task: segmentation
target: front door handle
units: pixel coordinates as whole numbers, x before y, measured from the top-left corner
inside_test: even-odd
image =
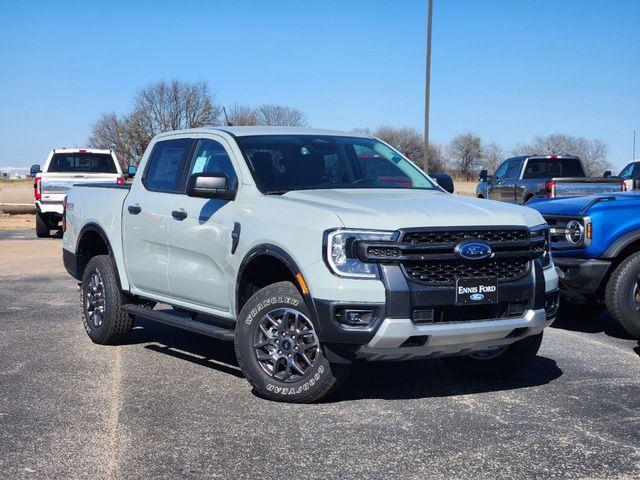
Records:
[[[140,213],[141,211],[142,210],[140,205],[136,204],[132,205],[129,205],[128,208],[128,212],[131,214],[136,215]]]
[[[180,209],[172,211],[172,217],[177,220],[181,221],[185,219],[187,216],[187,212],[183,209]]]

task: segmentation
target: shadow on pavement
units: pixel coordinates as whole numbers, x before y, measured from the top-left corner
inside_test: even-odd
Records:
[[[606,311],[599,315],[591,317],[587,316],[580,318],[570,318],[560,315],[553,324],[551,328],[557,328],[572,331],[586,333],[602,333],[614,338],[626,340],[633,340],[633,337],[629,336],[609,315]]]
[[[472,379],[462,378],[450,370],[438,359],[403,362],[388,362],[356,363],[349,381],[333,395],[325,401],[329,403],[361,399],[413,399],[456,396],[489,392],[513,390],[547,384],[560,377],[563,373],[554,360],[544,357],[538,356],[531,365],[517,375],[500,380]]]
[[[331,403],[335,402],[369,398],[402,399],[440,397],[519,389],[546,384],[562,376],[562,371],[552,359],[538,356],[530,366],[518,375],[502,380],[473,380],[461,378],[436,359],[432,359],[404,362],[356,362],[349,380],[333,395],[325,401]],[[244,378],[237,363],[233,344],[140,319],[137,322],[128,344],[146,344],[144,348],[241,378]]]
[[[222,341],[201,335],[177,329],[142,319],[136,319],[136,326],[126,344],[147,344],[144,348],[182,360],[188,361],[199,365],[233,375],[240,378],[244,378],[237,362],[233,343]]]

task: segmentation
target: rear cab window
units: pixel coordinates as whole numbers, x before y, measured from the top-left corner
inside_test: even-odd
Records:
[[[79,152],[77,153],[54,153],[47,168],[47,172],[56,173],[111,173],[116,174],[118,173],[114,158],[110,153],[99,153]]]
[[[523,176],[524,179],[543,178],[557,178],[582,177],[586,176],[580,161],[578,158],[530,158],[527,163]]]

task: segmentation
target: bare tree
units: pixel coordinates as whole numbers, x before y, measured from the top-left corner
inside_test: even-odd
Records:
[[[482,147],[482,156],[481,160],[482,168],[486,169],[490,174],[494,173],[500,164],[506,157],[504,150],[495,142],[492,142]]]
[[[221,111],[205,82],[184,82],[175,80],[156,82],[139,90],[135,98],[133,112],[120,117],[114,113],[103,114],[93,125],[89,142],[92,146],[115,149],[124,165],[138,163],[151,138],[164,131],[198,127],[218,124]]]
[[[258,112],[255,108],[237,103],[235,103],[227,110],[228,120],[235,126],[252,126],[259,125]]]
[[[380,126],[373,131],[373,135],[389,144],[416,163],[422,167],[424,161],[423,142],[421,133],[416,128],[409,127]]]
[[[590,139],[563,134],[553,134],[544,136],[536,136],[530,144],[518,144],[513,152],[516,154],[531,155],[538,154],[544,155],[555,154],[568,154],[580,157],[587,171],[588,175],[593,176],[600,176],[607,169],[612,167],[607,157],[607,147],[605,143],[598,139]]]
[[[443,148],[441,144],[430,140],[427,153],[429,170],[431,172],[446,172],[447,168],[445,156],[443,153]],[[424,166],[424,161],[421,165],[422,169]]]
[[[421,168],[424,166],[424,142],[422,133],[413,127],[403,127],[381,126],[373,130],[366,128],[359,128],[354,130],[354,132],[372,135],[384,141],[396,149],[409,158]],[[442,151],[442,146],[436,142],[430,142],[428,154],[429,160],[429,170],[433,172],[443,172],[445,169],[445,160]]]
[[[449,158],[452,166],[458,174],[468,179],[473,177],[477,166],[482,156],[482,151],[481,138],[471,133],[467,133],[458,135],[451,140],[448,150]]]
[[[257,108],[257,117],[259,125],[274,126],[280,126],[303,127],[308,126],[308,123],[305,114],[301,111],[292,107],[270,104],[263,104]]]

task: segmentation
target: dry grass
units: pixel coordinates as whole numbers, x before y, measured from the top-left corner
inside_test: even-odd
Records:
[[[31,214],[17,215],[11,215],[1,212],[0,213],[0,230],[28,230],[35,229],[35,215]]]
[[[476,188],[477,182],[475,181],[454,181],[455,193],[462,195],[475,197]]]

